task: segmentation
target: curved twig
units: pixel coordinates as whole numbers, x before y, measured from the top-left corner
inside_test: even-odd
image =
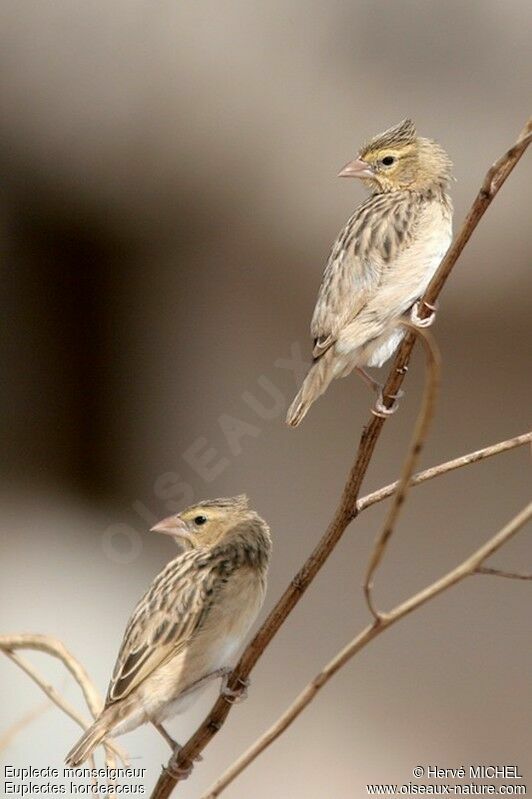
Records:
[[[429,332],[415,327],[411,323],[403,322],[410,329],[422,340],[426,357],[426,374],[422,400],[411,441],[394,497],[386,517],[381,533],[377,539],[367,567],[363,588],[368,608],[377,622],[382,618],[382,614],[375,606],[372,595],[372,584],[375,573],[383,557],[390,538],[393,532],[410,486],[413,472],[425,442],[429,427],[434,414],[437,393],[440,381],[441,365],[440,354],[433,337]]]

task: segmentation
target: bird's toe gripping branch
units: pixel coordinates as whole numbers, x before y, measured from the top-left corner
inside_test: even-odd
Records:
[[[397,394],[387,395],[386,396],[394,400],[393,404],[388,408],[384,403],[384,396],[382,390],[380,393],[373,409],[371,409],[371,413],[376,416],[382,418],[386,418],[394,414],[397,410],[399,406],[398,400],[405,394],[401,389]]]
[[[221,689],[221,696],[230,704],[235,704],[245,700],[248,694],[248,688],[250,683],[249,679],[238,678],[237,684],[237,688],[229,688],[228,683],[230,674],[224,677]]]
[[[432,325],[436,317],[437,306],[423,301],[418,300],[411,308],[410,320],[417,328],[426,328]],[[431,312],[429,316],[422,318],[419,314],[421,309],[421,305],[424,305]]]
[[[190,763],[184,766],[180,766],[172,762],[172,760],[166,765],[168,766],[163,766],[163,771],[166,771],[170,776],[178,781],[185,780],[190,776],[194,768],[194,764]]]
[[[185,765],[178,765],[178,761],[180,753],[183,748],[184,747],[175,742],[175,746],[173,751],[173,755],[167,766],[163,766],[163,771],[165,771],[172,777],[179,781],[187,779],[191,774],[195,764],[191,762]],[[199,762],[203,760],[202,754],[198,754],[193,758],[194,762]]]

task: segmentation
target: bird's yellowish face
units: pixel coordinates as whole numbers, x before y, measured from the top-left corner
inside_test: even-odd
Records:
[[[187,548],[210,547],[224,539],[227,533],[244,520],[249,513],[246,499],[242,497],[237,497],[233,499],[204,502],[190,507],[180,513],[169,517],[156,524],[151,530],[172,536],[178,544]]]
[[[362,151],[357,159],[347,164],[338,175],[341,177],[358,177],[365,181],[373,188],[377,188],[382,191],[415,187],[424,171],[417,141],[410,144],[401,146],[368,148]]]
[[[355,177],[361,179],[373,189],[384,192],[403,189],[423,189],[433,183],[450,181],[451,163],[446,154],[436,142],[417,136],[413,123],[409,120],[405,120],[398,125],[379,135],[361,149],[357,158],[345,165],[339,173],[339,177]]]

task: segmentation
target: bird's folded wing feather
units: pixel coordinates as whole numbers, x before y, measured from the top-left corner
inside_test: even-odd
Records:
[[[196,551],[188,552],[171,562],[156,579],[136,608],[128,624],[111,679],[106,700],[108,705],[127,696],[157,668],[179,652],[194,635],[200,626],[210,606],[217,578],[212,569],[201,566],[202,555]]]
[[[314,341],[313,357],[318,358],[335,342],[340,331],[355,318],[376,293],[391,262],[407,243],[409,229],[412,229],[416,214],[414,205],[403,195],[375,195],[360,205],[348,221],[335,242],[324,273],[311,325],[311,334]]]

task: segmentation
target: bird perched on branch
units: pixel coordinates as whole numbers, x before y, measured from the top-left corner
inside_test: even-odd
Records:
[[[326,389],[334,378],[346,376],[355,368],[374,389],[382,390],[382,386],[363,370],[364,366],[381,366],[395,352],[405,332],[399,321],[410,308],[413,322],[424,327],[428,321],[419,318],[415,304],[422,295],[450,245],[452,234],[452,204],[448,193],[452,164],[442,147],[434,141],[418,136],[413,121],[406,119],[368,142],[360,151],[358,157],[343,168],[338,176],[360,178],[372,191],[371,196],[359,205],[335,241],[323,277],[311,325],[314,361],[287,414],[287,424],[297,427],[312,404]],[[376,408],[378,414],[388,414],[390,410],[384,407],[381,396]]]
[[[164,568],[135,608],[127,626],[101,714],[67,755],[66,761],[72,768],[83,762],[104,738],[129,731],[146,722],[152,722],[174,749],[177,745],[162,726],[163,721],[191,704],[208,681],[216,677],[226,677],[235,655],[260,609],[264,598],[271,547],[269,527],[249,506],[245,495],[202,502],[156,524],[151,530],[171,535],[186,550]],[[240,693],[228,689],[224,682],[221,693],[230,701],[235,701]]]

